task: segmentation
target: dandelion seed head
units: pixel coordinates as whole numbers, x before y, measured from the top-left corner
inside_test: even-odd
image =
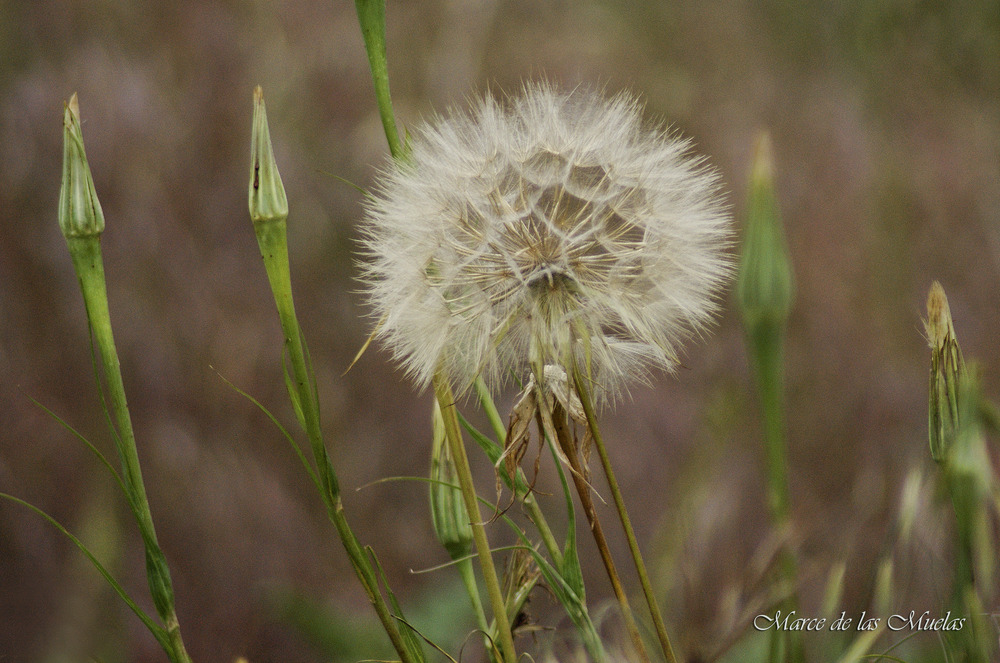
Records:
[[[688,154],[689,143],[643,123],[640,103],[625,93],[609,99],[587,89],[563,93],[546,84],[527,86],[519,98],[503,101],[488,95],[470,111],[435,118],[412,134],[410,161],[389,166],[367,211],[364,248],[370,259],[363,267],[367,293],[380,324],[377,331],[416,382],[425,386],[439,369],[461,389],[481,374],[491,386],[547,364],[583,369],[592,379],[599,400],[615,398],[630,381],[647,379],[651,368],[674,369],[682,342],[707,328],[717,309],[717,293],[730,277],[730,223],[714,172]]]

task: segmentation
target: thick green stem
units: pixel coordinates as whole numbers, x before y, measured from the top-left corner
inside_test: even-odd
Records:
[[[176,613],[172,583],[165,558],[159,546],[140,466],[134,432],[126,400],[125,390],[111,325],[102,255],[99,235],[83,237],[68,237],[67,242],[82,292],[89,321],[99,352],[111,403],[111,408],[117,428],[116,445],[123,469],[123,480],[128,492],[129,503],[140,529],[146,552],[147,576],[153,600],[159,615],[165,624],[172,652],[167,652],[175,663],[191,663],[184,646]]]
[[[444,376],[439,373],[434,378],[434,388],[444,421],[446,434],[472,529],[474,541],[482,569],[484,582],[497,626],[501,655],[505,663],[516,663],[517,657],[512,634],[499,581],[478,503],[471,470],[462,437],[451,388]]]
[[[397,622],[381,594],[376,576],[369,559],[351,528],[344,513],[336,474],[323,440],[320,424],[318,399],[314,387],[313,379],[294,307],[287,247],[286,220],[268,220],[255,223],[255,230],[276,305],[292,370],[294,394],[290,394],[297,402],[318,470],[322,489],[322,497],[327,508],[328,516],[335,526],[358,578],[393,646],[404,663],[415,663],[413,656],[405,644],[398,627]]]
[[[622,524],[633,560],[663,654],[667,663],[677,663],[663,620],[634,532],[633,528],[600,431],[592,401],[584,378],[578,369],[573,371],[575,387],[581,400],[595,446],[598,452],[618,514]]]

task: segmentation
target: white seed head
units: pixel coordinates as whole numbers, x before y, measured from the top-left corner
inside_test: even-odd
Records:
[[[588,89],[562,93],[545,84],[527,86],[520,98],[503,101],[488,96],[469,112],[437,117],[413,133],[411,159],[388,167],[369,206],[363,246],[371,259],[363,268],[367,292],[379,323],[378,333],[417,382],[425,386],[439,369],[461,389],[481,375],[492,385],[552,363],[591,376],[598,399],[614,398],[630,379],[647,379],[649,368],[675,368],[680,343],[706,327],[716,311],[716,295],[733,271],[726,250],[730,242],[730,222],[721,198],[716,175],[688,154],[689,143],[643,123],[640,103],[624,93],[609,100]]]

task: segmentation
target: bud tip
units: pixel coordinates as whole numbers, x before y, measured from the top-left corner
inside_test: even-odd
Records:
[[[929,343],[932,348],[937,349],[943,347],[953,324],[947,299],[944,289],[938,281],[933,281],[929,291],[927,301],[927,310],[928,318],[926,324],[926,329]]]
[[[62,181],[60,189],[59,210],[59,223],[65,238],[99,236],[104,230],[104,216],[99,202],[85,151],[80,121],[78,96],[75,92],[64,105],[63,128],[64,143]]]

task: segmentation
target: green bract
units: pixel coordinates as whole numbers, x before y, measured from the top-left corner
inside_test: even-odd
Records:
[[[59,211],[59,222],[63,234],[66,238],[98,236],[103,232],[105,224],[103,212],[98,198],[86,156],[81,128],[77,95],[74,93],[64,108],[64,150],[62,183],[60,192]]]
[[[288,202],[274,156],[268,126],[262,88],[258,85],[254,91],[254,101],[251,156],[251,175],[248,194],[251,220],[255,223],[288,219]]]
[[[794,299],[794,278],[774,189],[773,174],[773,161],[769,139],[763,134],[757,141],[749,195],[747,224],[737,285],[737,296],[748,333],[752,335],[761,333],[761,326],[782,326],[787,319]]]

